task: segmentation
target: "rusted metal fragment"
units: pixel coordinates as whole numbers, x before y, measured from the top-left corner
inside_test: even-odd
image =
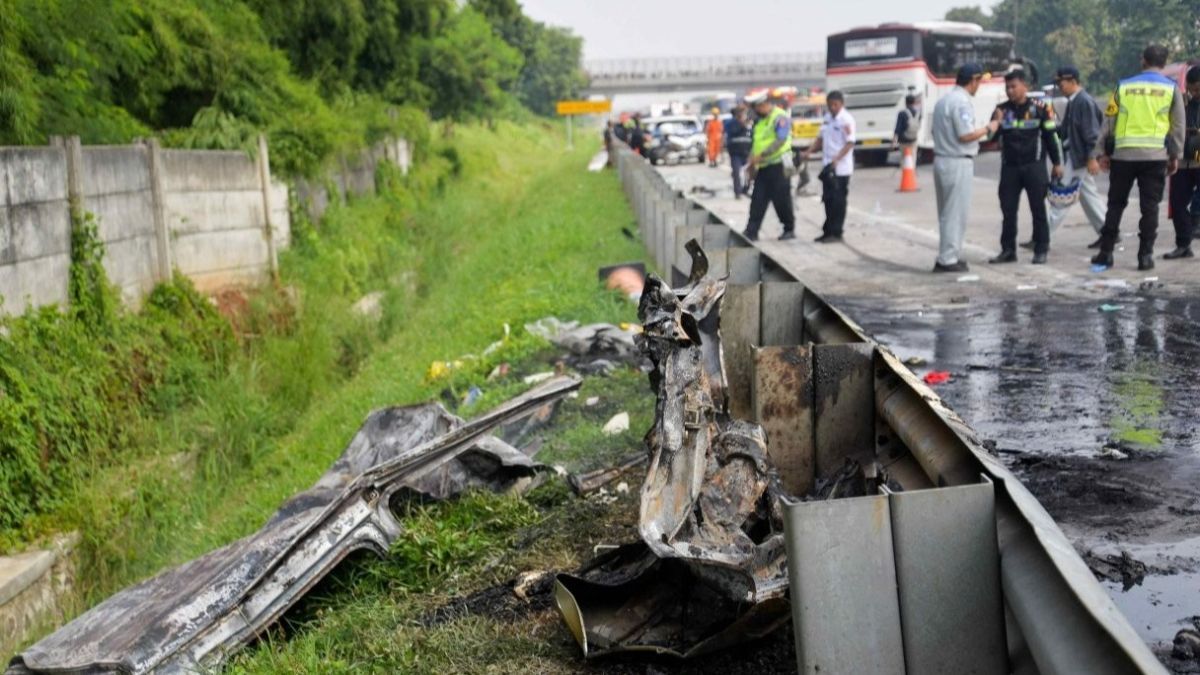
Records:
[[[864,467],[872,467],[875,459],[875,411],[873,353],[874,345],[869,343],[851,344],[814,345],[816,468],[816,476],[823,477],[839,470],[848,456]]]
[[[345,451],[313,487],[287,501],[258,532],[118,593],[13,658],[8,672],[16,674],[47,672],[196,672],[212,669],[275,621],[345,557],[354,550],[367,549],[384,556],[401,529],[390,508],[395,498],[409,490],[435,498],[469,486],[505,489],[537,469],[523,454],[488,436],[495,427],[521,417],[578,388],[578,380],[557,377],[465,424],[436,404],[386,409],[371,414]]]
[[[753,399],[754,419],[763,427],[767,441],[767,455],[778,471],[782,487],[788,494],[799,495],[807,493],[813,485],[815,461],[814,413],[813,400],[812,356],[810,347],[788,346],[784,347],[765,347],[754,350],[754,376]]]

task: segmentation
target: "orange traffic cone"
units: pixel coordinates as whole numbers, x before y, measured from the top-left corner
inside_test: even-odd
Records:
[[[916,174],[916,160],[914,150],[911,145],[906,145],[903,151],[901,183],[898,192],[914,192],[919,191]]]

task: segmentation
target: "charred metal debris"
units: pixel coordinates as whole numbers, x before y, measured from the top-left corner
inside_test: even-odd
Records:
[[[393,512],[397,501],[407,498],[444,499],[471,488],[502,490],[519,489],[545,468],[490,432],[536,413],[579,388],[579,379],[558,376],[466,423],[436,403],[385,409],[371,414],[341,456],[313,487],[287,501],[258,532],[117,593],[13,658],[7,671],[10,675],[74,672],[196,672],[212,670],[275,621],[353,551],[365,549],[384,557],[402,529]]]

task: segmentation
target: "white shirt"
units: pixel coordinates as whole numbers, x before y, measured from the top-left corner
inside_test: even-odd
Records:
[[[823,156],[822,166],[829,165],[847,144],[852,144],[856,141],[854,119],[844,107],[835,118],[826,112],[820,132]],[[834,173],[839,176],[850,176],[853,172],[854,164],[853,149],[837,162]]]

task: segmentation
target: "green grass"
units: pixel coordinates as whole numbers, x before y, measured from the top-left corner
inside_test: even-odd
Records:
[[[492,405],[522,389],[518,374],[536,368],[547,344],[524,333],[522,325],[548,315],[588,322],[633,320],[634,306],[596,284],[595,268],[616,261],[645,259],[639,245],[620,235],[632,218],[614,175],[585,172],[590,147],[566,153],[552,126],[500,124],[494,129],[460,125],[428,155],[430,163],[408,178],[383,174],[384,194],[335,207],[318,226],[296,225],[296,245],[282,257],[282,284],[253,298],[241,317],[242,350],[229,366],[166,409],[139,417],[120,456],[96,468],[63,505],[42,519],[39,531],[51,526],[79,529],[85,537],[80,550],[80,585],[87,605],[134,581],[257,530],[285,498],[310,486],[338,455],[371,409],[461,394],[474,383],[486,393],[474,410]],[[505,514],[497,527],[431,561],[421,561],[415,545],[397,555],[402,570],[422,568],[434,576],[464,560],[477,564],[479,547],[493,547],[531,520],[497,506]],[[501,346],[442,379],[427,379],[429,364],[479,353],[498,340]],[[383,316],[377,323],[355,316],[349,307],[369,291],[384,291]],[[609,443],[639,447],[646,420],[635,416],[632,433]],[[485,375],[502,360],[516,365],[508,379],[487,383]],[[461,530],[435,531],[429,541],[453,542]],[[428,526],[439,512],[409,515]],[[571,462],[566,442],[553,450]],[[315,670],[339,670],[335,660]],[[492,496],[462,508],[479,509]]]

